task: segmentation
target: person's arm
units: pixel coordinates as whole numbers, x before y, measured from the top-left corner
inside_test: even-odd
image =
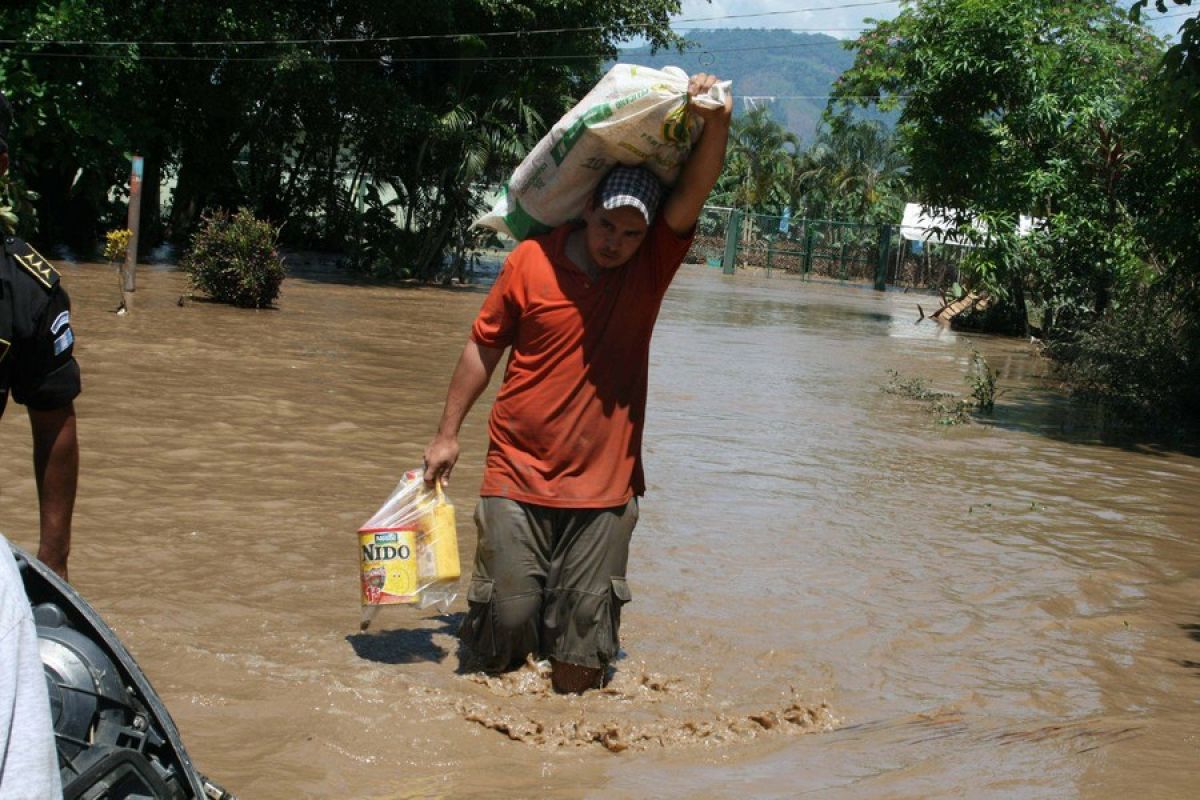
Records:
[[[733,94],[727,91],[724,106],[716,108],[706,108],[693,102],[690,111],[705,121],[701,134],[682,169],[679,177],[663,208],[663,219],[675,234],[684,236],[693,228],[705,203],[723,168],[733,109]],[[705,95],[718,80],[714,75],[699,73],[691,77],[688,88],[689,96]]]
[[[33,438],[34,469],[39,500],[40,518],[40,540],[38,558],[66,581],[68,577],[67,563],[71,542],[71,525],[77,487],[79,460],[75,410],[72,402],[61,408],[52,410],[28,409]]]
[[[491,376],[506,348],[483,346],[470,339],[460,357],[451,380],[443,412],[436,435],[424,451],[425,468],[424,480],[430,484],[437,480],[446,486],[459,455],[458,433],[465,416],[489,383]]]

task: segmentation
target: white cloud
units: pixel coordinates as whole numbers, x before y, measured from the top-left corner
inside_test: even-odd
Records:
[[[890,19],[900,12],[901,6],[898,0],[873,3],[867,0],[759,0],[683,0],[681,13],[674,17],[676,28],[762,28],[804,30],[844,38],[854,38],[865,25],[864,19]],[[1178,15],[1188,8],[1168,5],[1167,15],[1160,15],[1151,3],[1144,13],[1151,29],[1157,34],[1177,41],[1177,29],[1187,17]],[[1117,0],[1123,6],[1132,4],[1131,0]]]

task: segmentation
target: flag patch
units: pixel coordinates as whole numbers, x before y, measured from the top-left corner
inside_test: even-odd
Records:
[[[69,311],[63,311],[52,321],[50,329],[52,334],[57,335],[61,332],[61,330],[69,324]]]
[[[61,354],[71,347],[74,341],[74,336],[72,331],[69,327],[62,335],[55,339],[54,344],[54,353],[56,356]]]

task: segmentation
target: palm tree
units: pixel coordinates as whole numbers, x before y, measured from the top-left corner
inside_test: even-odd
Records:
[[[860,220],[864,222],[882,222],[896,219],[902,207],[906,166],[893,137],[887,134],[879,122],[865,120],[853,121],[837,117],[831,126],[822,128],[812,146],[792,159],[792,179],[788,188],[794,202],[805,206],[811,216]]]
[[[779,213],[788,200],[785,188],[792,161],[800,146],[799,138],[770,117],[767,106],[760,106],[735,119],[732,127],[727,165],[717,190],[726,194],[734,205],[759,213]]]
[[[405,226],[411,231],[416,222],[414,211],[420,210],[421,243],[413,257],[414,271],[420,277],[432,277],[438,272],[447,249],[452,249],[456,258],[461,259],[461,251],[466,245],[467,230],[475,217],[484,210],[479,185],[520,161],[533,145],[532,132],[542,128],[541,118],[532,107],[519,98],[504,96],[494,99],[482,112],[473,110],[468,102],[461,102],[436,119],[414,160],[414,175],[426,185],[424,189],[405,188],[410,202]]]
[[[859,121],[834,130],[841,169],[837,186],[842,197],[846,198],[845,208],[853,218],[874,222],[893,219],[902,207],[902,190],[905,163],[892,137],[886,133],[881,123],[874,121]]]

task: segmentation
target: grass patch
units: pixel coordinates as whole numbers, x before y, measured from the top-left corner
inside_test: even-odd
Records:
[[[965,379],[970,388],[970,399],[952,393],[933,390],[926,378],[918,377],[905,378],[894,370],[888,370],[889,380],[880,387],[883,392],[922,402],[930,413],[936,416],[938,424],[947,426],[964,424],[972,421],[972,412],[989,414],[993,411],[997,394],[997,374],[979,352],[973,350],[971,363]]]

